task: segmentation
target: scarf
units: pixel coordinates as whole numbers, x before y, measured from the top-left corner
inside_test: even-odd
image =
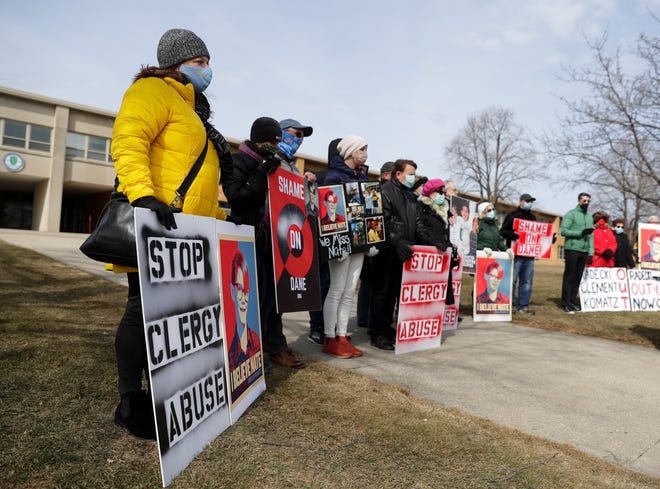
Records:
[[[448,225],[447,213],[447,209],[442,205],[438,205],[430,198],[426,196],[422,196],[418,199],[430,208],[439,216],[440,216],[445,223],[445,225]]]

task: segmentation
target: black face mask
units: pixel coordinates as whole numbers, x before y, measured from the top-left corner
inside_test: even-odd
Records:
[[[582,210],[586,212],[589,206],[589,204],[580,204],[579,206]]]

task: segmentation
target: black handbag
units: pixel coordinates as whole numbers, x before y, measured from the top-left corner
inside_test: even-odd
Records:
[[[102,211],[101,216],[95,229],[79,248],[81,252],[90,258],[97,261],[137,268],[137,255],[133,206],[130,203],[126,195],[115,190],[111,194],[110,199]],[[175,197],[170,204],[173,212],[181,212],[185,195],[200,169],[206,155],[208,147],[208,142],[188,174],[175,193]]]
[[[110,199],[104,208],[96,228],[80,247],[80,251],[93,260],[132,267],[137,267],[137,256],[135,235],[134,210],[127,197],[122,193],[114,191],[111,195]]]

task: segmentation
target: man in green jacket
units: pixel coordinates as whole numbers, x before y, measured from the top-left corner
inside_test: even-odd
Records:
[[[594,252],[593,237],[594,224],[592,215],[587,213],[588,208],[591,198],[589,194],[583,192],[578,195],[578,205],[573,209],[567,212],[562,221],[561,228],[561,235],[565,237],[564,251],[565,269],[563,274],[561,306],[567,314],[572,314],[580,309],[577,300],[577,295],[584,268],[593,257]]]

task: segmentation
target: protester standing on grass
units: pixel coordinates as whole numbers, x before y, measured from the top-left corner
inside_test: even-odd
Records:
[[[625,222],[622,218],[618,218],[613,221],[613,227],[617,245],[614,257],[614,266],[631,269],[635,267],[634,257],[629,238],[625,231]]]
[[[218,206],[218,184],[221,179],[220,167],[231,172],[231,157],[225,140],[209,123],[210,110],[208,102],[203,93],[211,81],[210,56],[205,43],[193,32],[183,29],[170,29],[162,35],[157,48],[158,67],[146,66],[136,76],[134,82],[126,92],[115,121],[112,139],[112,156],[117,174],[116,190],[126,195],[133,206],[146,208],[155,212],[160,223],[168,230],[177,227],[173,212],[168,204],[173,201],[176,191],[209,141],[208,149],[200,170],[186,194],[182,213],[225,219],[227,214]],[[115,343],[120,401],[115,412],[114,421],[138,438],[155,439],[155,426],[150,394],[142,389],[144,375],[148,378],[148,365],[143,323],[139,276],[136,269],[113,266],[114,271],[126,271],[128,280],[128,298],[125,310],[117,331]]]
[[[344,254],[336,259],[329,261],[330,285],[323,307],[325,335],[323,347],[324,352],[340,358],[362,357],[362,351],[355,347],[347,338],[348,321],[358,280],[361,272],[364,257],[364,253]],[[339,153],[329,163],[330,168],[324,181],[324,185],[334,185],[368,180],[367,175],[368,168],[365,164],[367,159],[367,141],[359,136],[351,135],[343,138],[337,146]],[[374,247],[370,247],[368,256],[373,256],[379,251]]]
[[[269,117],[260,117],[253,122],[250,133],[250,139],[239,146],[239,151],[234,155],[235,167],[233,178],[225,191],[233,213],[241,217],[242,222],[255,226],[257,269],[263,340],[263,347],[269,356],[269,360],[280,365],[293,368],[301,368],[305,366],[303,360],[297,357],[289,347],[283,331],[282,314],[277,312],[272,256],[272,242],[268,204],[268,175],[276,171],[280,167],[293,173],[300,174],[294,164],[294,155],[304,138],[312,134],[312,127],[305,126],[292,119],[279,122]]]
[[[564,249],[564,255],[565,267],[562,280],[562,291],[561,306],[566,313],[571,314],[580,310],[577,300],[579,286],[585,266],[593,259],[594,249],[593,235],[594,227],[593,217],[587,212],[591,199],[590,194],[582,192],[578,196],[578,203],[576,207],[566,213],[562,220],[560,231],[565,240]]]
[[[593,214],[592,218],[595,224],[593,235],[594,251],[594,255],[592,261],[586,266],[591,267],[614,267],[615,262],[614,257],[617,247],[617,240],[613,231],[608,227],[609,216],[604,212],[599,211]]]
[[[518,312],[522,313],[535,314],[535,311],[529,309],[531,298],[533,283],[535,259],[533,257],[519,256],[514,256],[512,287],[512,307]],[[526,192],[520,196],[518,208],[508,213],[503,222],[499,233],[505,238],[507,247],[510,248],[513,241],[519,240],[519,236],[515,231],[513,227],[515,218],[523,220],[537,221],[537,217],[531,212],[531,210],[536,199]]]

